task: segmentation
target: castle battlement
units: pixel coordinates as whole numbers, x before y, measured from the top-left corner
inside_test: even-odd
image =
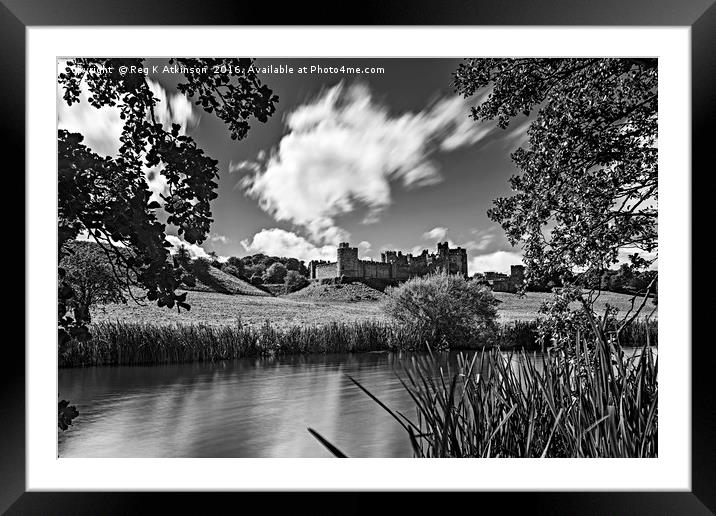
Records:
[[[430,253],[427,249],[415,256],[410,253],[404,254],[400,251],[390,250],[381,253],[381,261],[361,260],[358,256],[358,248],[344,242],[338,245],[336,262],[312,261],[309,264],[310,279],[317,279],[343,277],[354,279],[375,279],[391,281],[404,281],[414,277],[419,277],[434,273],[444,272],[450,274],[459,274],[464,277],[468,277],[467,262],[467,251],[461,247],[450,249],[448,242],[438,244],[436,253]]]

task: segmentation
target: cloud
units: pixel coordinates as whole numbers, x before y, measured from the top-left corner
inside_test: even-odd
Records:
[[[361,85],[345,86],[339,83],[309,102],[296,108],[285,117],[286,132],[277,146],[256,161],[232,164],[230,172],[248,171],[239,183],[248,195],[258,200],[260,207],[279,221],[289,221],[305,229],[313,240],[325,244],[336,244],[348,235],[338,224],[337,218],[359,209],[367,210],[366,222],[375,222],[382,210],[391,204],[393,184],[397,182],[408,188],[417,188],[435,184],[443,180],[438,167],[430,158],[436,153],[450,151],[475,143],[487,134],[488,128],[469,119],[469,102],[457,96],[442,99],[422,111],[391,114],[387,107],[374,100],[368,88]]]
[[[63,98],[64,90],[58,82],[57,91],[57,102],[58,128],[81,133],[84,137],[84,143],[95,152],[103,156],[116,156],[121,144],[119,139],[121,135],[124,123],[120,117],[120,111],[115,107],[105,106],[99,109],[93,107],[88,103],[89,90],[84,80],[80,85],[80,102],[69,107]],[[60,63],[60,69],[64,71],[64,64]]]
[[[522,264],[522,256],[520,252],[502,251],[499,251],[488,254],[480,255],[469,259],[469,272],[471,275],[477,272],[485,272],[489,271],[510,273],[510,265]]]
[[[120,138],[125,123],[120,117],[120,107],[105,106],[97,109],[88,102],[90,91],[85,81],[80,84],[80,102],[69,107],[63,98],[64,90],[58,81],[57,94],[58,128],[81,133],[84,137],[84,143],[95,152],[101,155],[111,157],[116,156],[121,145]],[[158,100],[155,110],[155,117],[167,129],[171,129],[171,125],[175,123],[180,125],[180,134],[184,135],[188,129],[198,123],[199,117],[194,111],[192,103],[181,93],[169,94],[157,81],[147,80],[149,88]],[[167,179],[160,173],[162,165],[144,169],[148,185],[153,194],[152,200],[161,201],[158,195],[167,193]],[[59,70],[64,70],[66,61],[59,62]]]
[[[637,253],[641,259],[653,262],[648,267],[649,270],[658,270],[658,252],[650,252],[648,253],[640,249],[634,248],[620,248],[618,253],[616,266],[620,266],[623,264],[631,264],[630,256]]]
[[[503,141],[506,148],[516,149],[527,143],[529,139],[528,131],[533,121],[530,117],[520,124],[507,131],[503,137]]]
[[[372,246],[370,242],[366,241],[360,241],[357,246],[359,259],[366,259],[371,258]]]
[[[84,241],[97,242],[96,237],[91,236],[88,230],[81,230],[74,240],[80,241]],[[127,246],[123,242],[114,240],[110,238],[108,240],[113,246],[118,247],[124,248]],[[104,244],[107,240],[103,238],[99,241]]]
[[[336,261],[337,247],[333,245],[316,246],[305,238],[292,232],[277,228],[262,229],[250,239],[241,240],[241,244],[248,253],[253,254],[263,253],[270,256],[293,257],[303,261],[318,260]],[[362,241],[363,245],[367,244],[370,249],[370,244]]]
[[[227,244],[230,240],[229,238],[224,235],[213,233],[212,233],[209,239],[212,243],[216,243]]]
[[[437,241],[442,242],[446,237],[448,233],[448,228],[442,227],[436,227],[428,231],[423,234],[422,237],[424,240]]]
[[[462,245],[469,251],[478,254],[489,254],[498,251],[511,251],[515,248],[510,244],[500,226],[492,226],[485,230],[477,229],[469,230],[473,236],[472,240],[467,241]]]
[[[187,242],[181,238],[175,235],[166,235],[166,240],[173,246],[170,250],[170,254],[175,254],[179,248],[179,247],[184,246],[189,253],[192,259],[199,258],[211,258],[209,254],[200,246],[195,244],[191,244]]]

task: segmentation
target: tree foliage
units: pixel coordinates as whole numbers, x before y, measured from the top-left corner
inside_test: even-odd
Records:
[[[91,322],[90,307],[100,304],[126,302],[126,298],[122,286],[113,273],[110,265],[97,245],[91,242],[76,241],[65,244],[65,255],[59,265],[64,269],[64,280],[72,289],[74,294],[68,301],[68,309],[72,310],[75,320]]]
[[[287,273],[287,268],[283,264],[279,262],[275,262],[268,267],[262,277],[264,283],[268,283],[272,284],[283,283],[286,277]]]
[[[170,245],[166,238],[168,225],[189,244],[201,244],[208,234],[212,220],[210,202],[217,196],[218,162],[204,153],[191,136],[182,134],[178,123],[166,128],[154,113],[158,102],[144,73],[119,73],[120,66],[142,68],[143,59],[72,59],[58,77],[64,100],[69,106],[79,102],[83,83],[89,94],[88,102],[95,108],[116,107],[124,124],[120,139],[121,145],[117,156],[102,157],[85,146],[83,134],[58,130],[59,216],[59,240],[61,260],[63,244],[85,232],[97,242],[111,264],[115,277],[129,289],[130,278],[146,290],[146,298],[159,306],[188,308],[186,293],[178,294],[176,290],[181,281],[180,273],[169,258]],[[232,139],[242,139],[247,135],[251,118],[264,122],[274,113],[278,99],[267,86],[263,85],[250,67],[251,59],[173,59],[169,62],[184,67],[183,77],[176,88],[209,113],[214,113],[227,124]],[[64,282],[65,273],[60,267],[60,339],[79,333],[87,321],[75,320],[68,313],[68,302],[75,293]],[[167,193],[161,195],[161,203],[153,200],[145,176],[149,168],[159,171],[166,181]],[[160,222],[157,214],[162,209],[167,223]],[[214,66],[224,66],[222,72],[214,73]]]
[[[305,276],[301,275],[298,271],[294,270],[288,270],[284,281],[285,291],[287,293],[294,292],[301,289],[305,287],[309,284],[309,280]]]
[[[654,259],[644,260],[643,253],[657,252],[657,59],[470,59],[461,64],[454,76],[455,91],[467,97],[484,90],[488,92],[486,99],[471,109],[474,120],[496,120],[500,127],[507,128],[512,120],[521,115],[531,116],[528,145],[513,152],[512,157],[520,173],[510,179],[514,195],[496,200],[488,215],[503,226],[510,243],[523,246],[529,279],[565,274],[575,270],[604,269],[617,262],[620,250],[635,250],[632,264],[637,268],[646,268]]]

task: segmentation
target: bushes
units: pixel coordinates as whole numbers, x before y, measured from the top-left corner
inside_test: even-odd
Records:
[[[305,287],[309,284],[309,280],[298,272],[294,270],[289,270],[286,275],[284,282],[285,289],[285,293],[291,293],[299,290]]]
[[[412,279],[397,287],[388,288],[383,303],[384,311],[401,324],[411,328],[415,328],[428,337],[427,343],[434,348],[458,347],[465,348],[480,346],[491,343],[495,337],[497,312],[496,307],[499,301],[494,298],[490,289],[474,282],[469,282],[460,276],[444,274],[439,274]]]
[[[279,262],[275,262],[265,271],[262,277],[264,283],[270,283],[274,284],[279,283],[283,283],[287,274],[287,270],[285,266]]]
[[[232,265],[227,264],[223,264],[221,268],[222,271],[226,273],[239,279],[242,279],[242,275],[240,269]]]

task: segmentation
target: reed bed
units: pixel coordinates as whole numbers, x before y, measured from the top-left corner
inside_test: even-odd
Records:
[[[75,340],[59,351],[59,367],[74,367],[110,365],[142,365],[193,362],[210,362],[247,357],[315,353],[335,353],[402,350],[423,351],[432,339],[423,329],[374,320],[344,323],[334,322],[322,325],[298,325],[283,327],[267,323],[258,326],[242,324],[240,320],[235,325],[220,326],[196,324],[158,324],[109,321],[92,324],[91,337],[88,341]],[[498,346],[504,349],[516,348],[530,350],[540,349],[536,339],[536,321],[524,322],[517,321],[501,325],[495,337],[483,345],[490,347]],[[630,330],[630,341],[652,332],[652,345],[656,343],[656,325],[651,330],[646,328]],[[458,345],[452,349],[467,349]]]
[[[653,348],[645,345],[640,349],[626,351],[615,341],[600,344],[587,357],[584,343],[576,342],[577,356],[569,356],[562,350],[549,351],[541,356],[528,357],[526,352],[505,353],[495,349],[487,349],[470,355],[460,353],[456,372],[449,372],[432,356],[413,358],[411,366],[405,368],[400,380],[416,404],[417,419],[411,419],[390,409],[358,382],[350,379],[393,416],[406,431],[416,457],[656,457],[658,452],[658,402],[657,359]],[[312,428],[311,433],[338,457],[346,456]]]
[[[253,326],[239,324],[231,326],[185,325],[159,325],[142,323],[104,322],[93,325],[91,329],[91,338],[87,341],[73,341],[59,352],[59,367],[73,367],[107,365],[138,365],[192,362],[210,362],[247,357],[316,353],[342,353],[405,349],[417,349],[425,339],[417,330],[381,322],[366,321],[351,323],[334,323],[318,326],[292,326],[285,328],[278,327],[268,324]]]

